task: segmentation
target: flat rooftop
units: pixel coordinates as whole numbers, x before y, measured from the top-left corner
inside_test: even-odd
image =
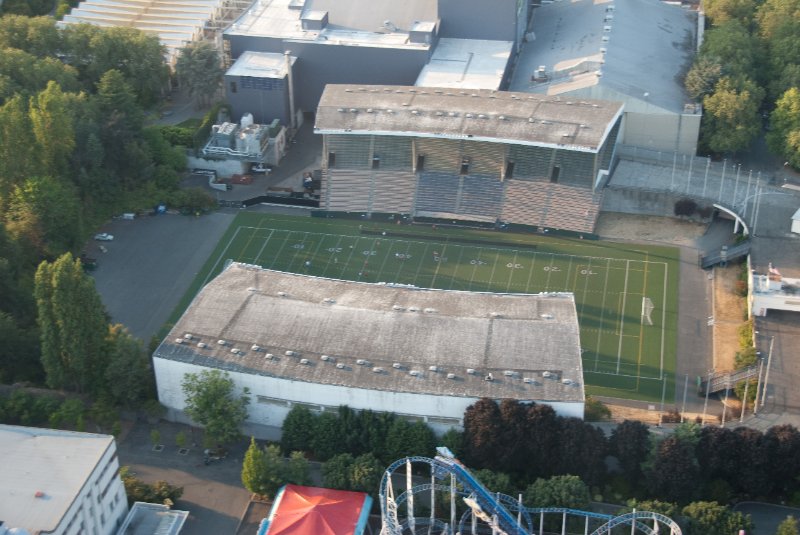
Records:
[[[681,113],[689,100],[682,85],[681,76],[688,68],[694,55],[697,26],[697,14],[681,7],[658,0],[573,0],[569,2],[552,2],[534,9],[532,28],[535,39],[527,42],[521,53],[511,86],[513,90],[555,95],[599,85],[609,88],[621,94],[641,99],[669,111]],[[544,82],[533,82],[532,77],[539,67],[544,67],[549,79]]]
[[[0,449],[3,465],[0,486],[0,520],[9,528],[15,527],[24,528],[32,533],[50,532],[56,529],[78,494],[114,440],[113,436],[7,425],[0,425]]]
[[[287,76],[286,60],[284,54],[248,51],[244,51],[225,74],[229,76],[238,76],[260,78],[283,78]],[[293,65],[296,61],[297,57],[291,56],[290,60]]]
[[[302,17],[306,10],[312,10],[307,1],[304,9],[289,8],[295,5],[295,0],[273,0],[266,2],[256,2],[222,33],[226,35],[260,37],[314,42],[319,45],[340,46],[363,46],[414,49],[429,49],[430,45],[422,43],[409,43],[409,33],[392,24],[381,28],[376,27],[369,30],[335,24],[337,11],[331,11],[329,25],[320,30],[306,30],[302,28]],[[362,15],[378,11],[373,7],[369,7]],[[341,3],[342,6],[347,6],[347,3]]]
[[[554,147],[589,152],[597,152],[622,112],[623,105],[619,102],[553,97],[544,95],[473,89],[391,86],[327,85],[320,100],[316,115],[315,132],[322,134],[369,134],[448,138]]]
[[[335,280],[272,271],[233,262],[226,270],[204,287],[155,352],[155,357],[243,373],[345,387],[425,394],[549,401],[584,401],[578,322],[573,294],[500,294],[419,289],[413,287]]]
[[[429,62],[425,65],[416,82],[415,86],[498,90],[501,86],[512,51],[514,43],[510,41],[502,41],[440,38]]]
[[[189,513],[187,511],[173,510],[164,505],[140,502],[135,502],[123,524],[116,535],[176,535],[180,533]]]

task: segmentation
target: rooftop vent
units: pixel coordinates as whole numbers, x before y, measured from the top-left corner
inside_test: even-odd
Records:
[[[450,111],[452,112],[448,112],[448,116],[451,117],[453,117],[457,116],[456,112],[454,112]]]
[[[600,49],[600,53],[603,54],[605,54],[607,52],[607,48],[605,47],[601,47]]]
[[[396,362],[392,364],[392,367],[395,369],[401,369],[403,364]]]
[[[466,116],[468,118],[473,118],[473,114],[471,113],[467,113]]]
[[[439,368],[437,366],[433,365],[428,367],[429,371],[434,372],[438,372],[439,370]]]
[[[514,377],[516,374],[516,372],[510,370],[506,370],[503,372],[504,376],[510,377]]]
[[[340,107],[340,108],[337,109],[338,112],[343,113],[346,111],[345,109]]]
[[[357,359],[356,363],[363,366],[368,365],[368,361],[367,361],[364,359]]]
[[[457,376],[453,373],[448,373],[447,376],[448,379],[455,379],[456,377]]]
[[[478,118],[483,119],[487,119],[488,117],[488,116],[484,114],[480,114],[479,113]]]
[[[606,6],[606,13],[609,13],[614,11],[615,10],[615,6],[613,4],[609,4],[611,5]]]
[[[221,339],[217,341],[218,346],[219,345],[224,346],[228,343],[225,340]]]
[[[286,297],[287,295],[287,293],[283,291],[280,291],[276,294],[281,297]]]
[[[182,338],[177,338],[175,341],[175,343],[179,344],[183,344],[184,343],[184,339]]]
[[[341,363],[337,363],[336,366],[337,369],[344,369],[345,367],[345,365]]]
[[[467,374],[471,375],[475,375],[477,373],[475,369],[469,368],[466,370]]]
[[[321,355],[320,359],[323,361],[330,362],[335,362],[335,358],[332,357],[327,355]]]
[[[231,348],[230,353],[238,355],[239,353],[240,355],[240,350],[236,348]]]
[[[544,314],[540,314],[540,318],[543,319],[550,320],[548,319],[553,319],[554,317],[552,314],[548,313],[542,313]]]
[[[191,334],[187,333],[182,337],[186,340],[191,340],[193,339],[193,335]]]
[[[612,29],[610,25],[605,25],[603,29],[603,31],[607,33],[611,31],[611,29]]]
[[[607,35],[603,35],[601,39],[601,42],[605,43],[609,42],[609,36]]]
[[[562,384],[567,385],[573,384],[571,383],[574,382],[570,379],[566,378],[561,380]]]
[[[255,352],[259,352],[261,349],[261,347],[255,344],[251,346],[251,350]]]
[[[444,112],[440,111],[439,111],[435,112],[436,117],[437,116],[441,116],[440,117],[444,115]]]
[[[352,113],[358,113],[358,109],[356,108],[350,108],[349,112],[350,111]]]
[[[527,384],[533,384],[536,382],[531,378],[525,377],[524,379],[523,377],[523,382]]]
[[[425,313],[432,314],[437,312],[438,311],[434,308],[425,308],[424,311]]]
[[[417,110],[411,110],[412,115],[419,115],[420,112]]]
[[[203,342],[198,342],[197,347],[201,349],[203,349],[207,347],[207,344]]]
[[[336,301],[332,298],[325,298],[324,297],[323,302],[329,304],[334,304]]]
[[[374,110],[371,108],[367,108],[366,111],[366,113],[373,113]]]
[[[542,371],[542,377],[546,378],[550,378],[552,374],[548,371],[544,371],[543,373]]]
[[[381,367],[373,367],[372,370],[375,373],[383,373],[384,371],[385,370]]]
[[[409,375],[414,376],[416,376],[415,377],[420,375],[420,372],[416,370],[410,370],[409,373]]]
[[[507,119],[506,118],[504,115],[499,115],[498,117],[498,121],[499,120],[503,121]]]
[[[299,363],[302,365],[309,365],[310,363],[308,359],[302,358],[304,359],[300,359]]]
[[[493,318],[501,318],[504,316],[500,313],[496,312],[491,312],[490,315]]]
[[[494,374],[490,373],[484,377],[484,380],[488,382],[490,382],[494,380],[493,375]]]
[[[416,312],[419,311],[419,308],[414,306],[408,308],[408,311],[412,312]]]
[[[285,355],[288,356],[296,356],[297,354],[296,352],[291,350],[287,350],[286,352],[285,350]]]
[[[264,356],[265,359],[270,360],[274,358],[274,355],[270,353],[266,353]]]

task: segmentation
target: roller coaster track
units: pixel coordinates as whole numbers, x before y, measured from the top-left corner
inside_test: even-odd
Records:
[[[568,515],[586,519],[585,533],[589,533],[589,522],[603,522],[590,535],[608,535],[614,527],[626,525],[635,526],[635,533],[653,534],[666,533],[681,535],[681,529],[672,519],[658,513],[638,511],[616,516],[565,508],[526,508],[517,500],[504,494],[491,492],[469,472],[467,468],[446,451],[432,459],[427,457],[408,457],[394,462],[386,470],[382,478],[379,491],[382,520],[381,535],[397,535],[421,533],[447,535],[485,532],[487,525],[493,533],[509,535],[541,535],[543,514],[560,514],[565,520]],[[438,492],[450,492],[451,500],[450,524],[438,518],[416,518],[413,513],[414,495]],[[430,466],[431,482],[411,486],[411,464],[424,464]],[[406,489],[395,497],[392,479],[396,471],[405,466]],[[469,507],[461,516],[456,527],[455,510],[455,495],[460,496]],[[408,518],[402,522],[398,517],[398,505],[407,505]],[[532,524],[531,514],[540,516],[539,530]],[[478,518],[483,522],[479,530],[476,523]],[[468,530],[468,521],[472,526],[472,531]]]

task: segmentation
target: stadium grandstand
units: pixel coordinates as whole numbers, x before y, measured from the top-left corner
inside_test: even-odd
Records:
[[[395,413],[412,421],[425,421],[437,434],[462,425],[464,409],[483,397],[550,404],[562,416],[583,417],[584,391],[579,334],[574,296],[570,293],[510,294],[421,289],[412,286],[344,281],[275,271],[233,262],[202,289],[153,355],[159,397],[172,420],[188,421],[183,412],[185,401],[181,385],[185,375],[215,368],[228,372],[239,391],[247,386],[254,397],[248,410],[247,433],[264,438],[276,438],[283,420],[294,405],[303,405],[316,412],[337,411],[339,406]]]
[[[623,107],[620,103],[488,90],[394,86],[327,85],[317,110],[315,132],[323,135],[322,194],[320,208],[332,212],[409,214],[415,217],[511,224],[592,234],[601,205],[602,190],[611,168]]]
[[[62,19],[62,24],[75,24],[86,23],[106,27],[118,26],[135,28],[151,34],[156,34],[166,50],[168,64],[173,65],[181,48],[196,40],[215,37],[215,33],[225,28],[231,21],[253,3],[249,0],[84,0]]]

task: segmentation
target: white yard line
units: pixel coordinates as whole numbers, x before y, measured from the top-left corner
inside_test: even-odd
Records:
[[[625,311],[627,292],[629,269],[630,260],[626,260],[626,266],[622,302],[620,310],[620,325],[619,332],[620,332],[618,349],[616,373],[619,374],[621,359],[622,346],[624,329],[624,321]]]

